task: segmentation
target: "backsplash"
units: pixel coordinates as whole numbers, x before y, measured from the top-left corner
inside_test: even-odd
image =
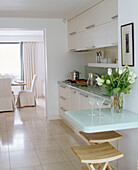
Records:
[[[108,68],[92,67],[86,66],[85,67],[85,79],[89,78],[88,77],[88,73],[93,73],[91,72],[96,73],[99,75],[103,75],[107,74],[107,72]],[[112,69],[113,71],[116,69]]]

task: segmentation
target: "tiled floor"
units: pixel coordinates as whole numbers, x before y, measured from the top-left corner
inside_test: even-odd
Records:
[[[77,145],[81,145],[85,144],[63,121],[59,120],[47,121],[45,117],[45,112],[43,100],[39,98],[37,107],[30,107],[19,109],[15,109],[15,112],[0,113],[0,170],[81,170],[81,165],[79,161],[73,153],[70,148],[70,146]]]

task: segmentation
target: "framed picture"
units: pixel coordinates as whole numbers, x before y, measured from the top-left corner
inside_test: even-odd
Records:
[[[121,28],[121,43],[122,59],[122,66],[126,65],[130,66],[134,66],[134,24],[132,23],[128,23],[130,24],[122,25]]]

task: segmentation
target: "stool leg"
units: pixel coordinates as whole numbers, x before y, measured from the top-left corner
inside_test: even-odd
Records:
[[[106,170],[112,170],[112,169],[109,163],[108,164]]]
[[[106,170],[107,166],[108,166],[108,162],[104,162],[106,163],[96,164],[92,165],[94,166],[95,170]]]
[[[96,170],[94,166],[91,164],[86,164],[89,170]]]

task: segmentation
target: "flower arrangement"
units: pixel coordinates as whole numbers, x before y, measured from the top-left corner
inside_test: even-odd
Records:
[[[120,108],[121,109],[123,104],[122,101],[122,97],[121,95],[122,93],[127,94],[131,94],[131,89],[132,89],[131,85],[136,81],[137,75],[131,71],[130,72],[130,68],[128,66],[124,66],[123,69],[121,69],[117,68],[115,72],[111,71],[113,70],[109,68],[108,70],[108,74],[104,75],[106,76],[102,75],[101,77],[97,77],[96,81],[99,86],[104,86],[106,89],[106,94],[107,94],[114,97],[114,109],[116,109],[116,112],[120,112]]]

